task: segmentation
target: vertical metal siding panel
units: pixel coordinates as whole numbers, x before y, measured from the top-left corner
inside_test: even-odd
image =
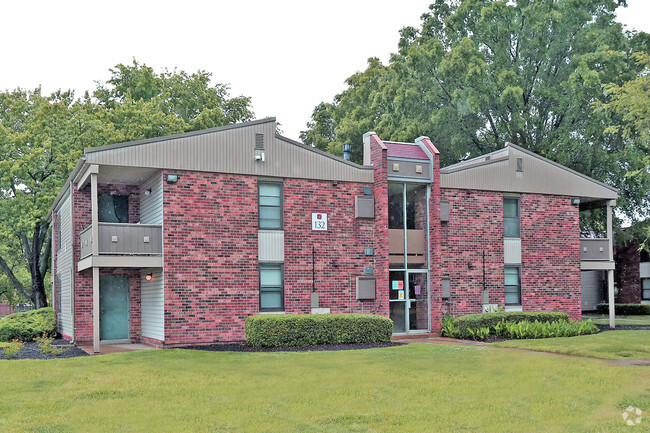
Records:
[[[158,269],[154,270],[146,269],[141,272],[142,279],[141,292],[141,330],[143,337],[153,338],[159,340],[164,340],[164,276],[163,271]],[[151,281],[146,281],[145,276],[151,272],[153,277]]]
[[[64,201],[58,214],[60,215],[61,247],[57,253],[57,273],[60,279],[61,289],[61,311],[60,316],[61,332],[67,335],[72,335],[72,291],[73,293],[71,274],[71,270],[73,266],[73,244],[71,212],[71,201],[69,195]]]
[[[258,230],[258,257],[260,262],[284,262],[284,231],[278,230]]]
[[[343,162],[276,138],[274,123],[266,123],[244,128],[240,128],[170,140],[108,150],[87,155],[88,162],[109,165],[139,166],[144,167],[231,173],[251,175],[313,179],[369,182],[373,180],[372,170],[366,170],[348,165]],[[254,161],[254,133],[263,133],[265,137],[265,162]]]
[[[160,172],[153,176],[142,185],[140,193],[140,222],[143,224],[162,224],[162,173]],[[151,193],[148,197],[144,193],[147,189],[151,189]]]

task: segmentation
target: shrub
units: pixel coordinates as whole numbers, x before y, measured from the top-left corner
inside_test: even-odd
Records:
[[[443,316],[441,335],[445,337],[478,340],[485,340],[492,335],[500,337],[520,339],[562,337],[596,333],[598,329],[592,321],[572,322],[566,313],[527,312],[523,313],[516,313],[488,313],[463,316],[454,319],[450,316]]]
[[[615,315],[650,315],[650,304],[615,304]],[[609,304],[604,303],[597,305],[597,312],[600,314],[609,314]]]
[[[53,310],[52,308],[44,308],[35,310],[9,315],[0,321],[0,341],[7,342],[14,339],[22,341],[31,341],[38,337],[43,335],[52,337],[56,335],[56,322]]]
[[[516,322],[527,321],[532,322],[536,321],[543,322],[555,322],[561,320],[569,321],[570,317],[567,313],[559,312],[499,312],[495,313],[486,313],[466,315],[454,319],[454,325],[462,331],[469,328],[475,330],[484,327],[490,328],[492,334],[496,325],[501,321],[510,322]]]
[[[249,345],[265,347],[300,346],[323,344],[365,343],[389,342],[392,336],[393,324],[391,320],[382,316],[363,314],[332,314],[330,315],[265,315],[251,316],[246,319],[245,326],[246,340]]]
[[[4,354],[6,358],[11,359],[15,358],[20,350],[24,347],[24,343],[18,340],[14,339],[3,349],[3,354]]]

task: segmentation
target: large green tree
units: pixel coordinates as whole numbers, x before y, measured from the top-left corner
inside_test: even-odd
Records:
[[[397,52],[392,55],[388,65],[383,65],[376,59],[369,59],[368,69],[349,77],[346,89],[331,102],[317,105],[307,129],[300,136],[305,142],[339,154],[343,142],[356,143],[363,132],[374,130],[388,140],[411,141],[421,135],[429,135],[440,149],[443,164],[448,164],[502,147],[507,142],[512,142],[617,187],[622,197],[618,204],[624,215],[633,220],[648,214],[650,206],[647,188],[638,179],[624,175],[642,168],[639,152],[625,152],[627,144],[621,131],[604,131],[620,113],[594,110],[594,101],[611,99],[604,89],[610,83],[621,85],[636,76],[641,68],[631,57],[633,52],[648,51],[648,34],[627,34],[615,20],[614,10],[622,2],[595,0],[570,0],[546,1],[436,0],[422,17],[422,27],[402,29]],[[353,149],[353,160],[361,161],[361,146]]]
[[[153,137],[250,120],[253,116],[249,97],[230,98],[227,85],[211,84],[211,74],[202,71],[192,74],[176,70],[157,73],[149,67],[134,60],[131,65],[120,64],[110,71],[112,76],[105,84],[98,84],[92,95],[88,92],[81,98],[75,98],[72,92],[59,91],[47,96],[42,95],[41,90],[29,91],[20,90],[0,92],[0,269],[4,275],[0,283],[0,294],[7,298],[11,297],[10,288],[39,308],[47,305],[46,281],[50,264],[51,232],[47,214],[57,193],[62,187],[84,148],[119,142]]]

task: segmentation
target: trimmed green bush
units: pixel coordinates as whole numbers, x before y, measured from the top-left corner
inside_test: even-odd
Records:
[[[490,328],[490,331],[493,332],[496,325],[501,321],[510,322],[518,322],[527,321],[532,322],[536,321],[543,322],[556,322],[560,320],[570,321],[570,317],[567,313],[559,312],[498,312],[494,313],[484,313],[461,316],[454,319],[454,325],[462,330],[469,329],[475,330],[484,327]]]
[[[448,315],[443,317],[441,335],[445,337],[465,339],[484,340],[492,336],[521,339],[538,338],[564,337],[596,333],[598,329],[591,320],[578,322],[571,321],[567,313],[543,312],[503,312],[468,315],[455,318]]]
[[[0,320],[0,341],[4,342],[8,342],[15,339],[26,342],[29,342],[38,337],[44,336],[53,337],[56,335],[56,322],[53,309],[47,307],[41,309],[12,314],[7,316]]]
[[[650,315],[650,304],[615,304],[615,315]],[[604,303],[597,305],[597,312],[600,314],[609,314],[609,304]]]
[[[342,314],[310,315],[304,314],[302,315],[263,315],[251,316],[246,319],[245,326],[246,340],[249,345],[261,347],[302,346],[324,344],[364,343],[390,342],[394,325],[390,319],[382,316],[363,314]]]

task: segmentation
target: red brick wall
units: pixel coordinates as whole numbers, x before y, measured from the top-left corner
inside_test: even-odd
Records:
[[[520,201],[521,215],[522,259],[522,301],[524,310],[553,311],[561,311],[569,313],[575,321],[581,318],[580,239],[579,218],[579,208],[571,203],[570,197],[534,194],[522,194]]]
[[[618,292],[617,303],[640,303],[642,295],[640,273],[640,259],[639,244],[634,242],[627,245],[615,247],[615,261]]]
[[[164,215],[163,224],[165,288],[165,344],[203,343],[244,340],[244,319],[259,310],[259,280],[257,268],[257,182],[255,177],[214,173],[178,172],[180,178],[176,184],[163,183]]]
[[[374,176],[373,195],[375,203],[374,234],[375,261],[374,274],[376,281],[376,294],[380,310],[376,313],[389,317],[389,277],[388,210],[387,150],[377,135],[370,136],[370,146],[371,162],[373,166]]]
[[[383,313],[381,298],[374,301],[356,301],[356,276],[363,276],[366,265],[375,267],[378,256],[364,256],[365,247],[374,247],[374,220],[355,218],[354,209],[355,195],[362,195],[365,184],[343,182],[333,185],[332,181],[320,181],[296,179],[284,179],[285,290],[285,313],[311,313],[310,294],[312,290],[312,246],[315,246],[315,284],[319,297],[319,307],[330,308],[332,313]],[[311,231],[311,213],[327,213],[328,231]]]
[[[450,213],[449,222],[441,223],[441,261],[442,275],[450,277],[451,289],[451,298],[442,305],[443,312],[458,315],[477,313],[482,311],[481,298],[483,283],[482,252],[485,251],[485,263],[486,287],[490,293],[490,303],[504,304],[503,199],[501,193],[458,189],[441,189],[442,200],[448,200],[450,204]]]
[[[207,173],[180,172],[178,184],[164,184],[165,300],[165,344],[172,345],[244,340],[244,320],[250,315],[259,313],[259,298],[257,206],[257,177]],[[363,184],[340,182],[285,179],[283,184],[285,252],[285,312],[290,313],[309,313],[311,309],[312,271],[312,244],[316,249],[316,287],[320,297],[320,306],[331,309],[332,313],[355,312],[387,313],[387,307],[380,300],[357,302],[354,276],[363,275],[365,266],[377,266],[375,258],[364,256],[364,248],[374,246],[374,225],[372,220],[355,219],[354,214],[354,196],[362,194]],[[328,213],[328,232],[311,231],[311,212]]]
[[[580,260],[578,208],[572,205],[568,197],[536,194],[522,194],[520,198],[522,253],[522,307],[524,311],[564,311],[579,320],[581,304],[580,283]],[[482,251],[485,250],[486,286],[490,295],[490,303],[504,305],[503,198],[503,194],[496,192],[455,189],[442,189],[442,198],[450,201],[450,222],[442,224],[442,273],[451,278],[451,294],[450,305],[443,305],[443,310],[459,315],[481,312],[481,294],[483,287]]]

